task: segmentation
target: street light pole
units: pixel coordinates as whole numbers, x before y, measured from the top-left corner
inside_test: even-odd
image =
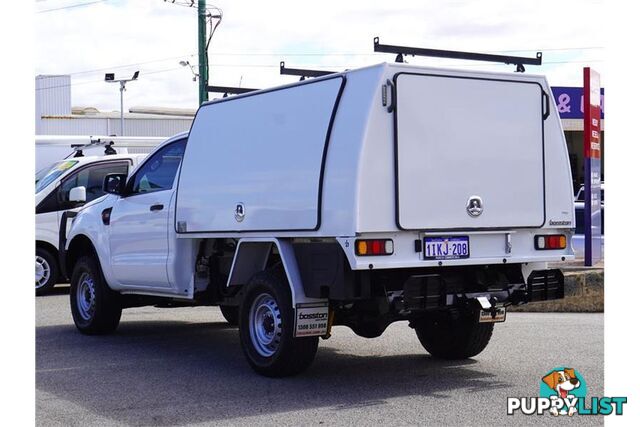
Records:
[[[120,81],[120,120],[121,136],[124,136],[124,114],[123,103],[123,99],[125,88],[125,83],[124,81]]]
[[[136,71],[131,78],[127,79],[121,79],[115,80],[115,73],[105,73],[105,81],[108,83],[114,83],[118,82],[120,85],[120,124],[121,132],[120,136],[124,136],[124,101],[123,103],[124,92],[126,89],[126,82],[137,80],[140,71]]]

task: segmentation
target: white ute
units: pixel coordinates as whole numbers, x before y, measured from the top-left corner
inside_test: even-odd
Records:
[[[79,212],[74,219],[66,240],[65,267],[71,274],[71,309],[77,329],[88,335],[115,331],[123,308],[150,305],[161,307],[219,305],[229,323],[238,323],[242,349],[251,368],[266,376],[294,375],[309,366],[315,356],[319,337],[329,338],[332,326],[345,325],[362,337],[378,337],[393,321],[408,320],[425,349],[435,357],[454,359],[476,356],[488,345],[495,322],[505,321],[506,306],[564,297],[563,274],[545,264],[574,259],[570,241],[574,220],[572,181],[565,140],[549,85],[544,76],[447,70],[397,64],[381,64],[209,102],[199,108],[187,141],[169,141],[158,148],[131,175],[107,175],[104,186],[109,195]]]

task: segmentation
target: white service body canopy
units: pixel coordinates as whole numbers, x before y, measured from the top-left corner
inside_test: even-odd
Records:
[[[199,109],[191,130],[179,177],[175,221],[179,236],[259,235],[329,237],[408,230],[442,230],[457,229],[484,230],[549,227],[549,220],[573,222],[571,172],[561,123],[545,77],[525,74],[476,72],[428,68],[398,64],[381,64],[267,90],[253,92],[207,103]],[[466,210],[469,196],[482,197],[485,212],[473,219]]]

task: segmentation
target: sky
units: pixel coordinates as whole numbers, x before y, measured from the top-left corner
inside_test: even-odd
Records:
[[[223,10],[223,18],[212,39],[209,51],[210,85],[262,88],[293,82],[297,77],[279,75],[279,61],[285,61],[288,67],[339,70],[394,60],[393,54],[373,53],[373,36],[380,36],[380,43],[387,44],[535,57],[537,51],[543,51],[543,67],[527,66],[527,72],[546,75],[552,86],[581,86],[582,67],[591,66],[603,74],[602,83],[606,84],[604,34],[596,19],[605,12],[603,0],[543,0],[526,2],[509,0],[455,0],[423,1],[327,0],[323,2],[235,0],[218,0],[207,2]],[[197,66],[197,10],[161,0],[37,0],[35,4],[35,74],[71,74],[72,106],[96,107],[104,111],[119,110],[119,94],[117,85],[104,83],[104,72],[116,72],[116,78],[131,76],[136,69],[140,71],[139,80],[128,84],[125,96],[125,109],[142,106],[196,108],[198,101],[197,85],[190,69],[178,63],[185,60]],[[407,63],[477,70],[513,72],[514,67],[509,65],[417,57],[407,57]]]

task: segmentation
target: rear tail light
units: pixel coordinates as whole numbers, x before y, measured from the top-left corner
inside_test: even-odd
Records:
[[[535,236],[535,249],[540,250],[550,250],[565,249],[567,244],[567,239],[565,235],[562,234],[558,235],[539,235]]]
[[[356,254],[360,256],[368,256],[389,255],[393,254],[394,249],[393,245],[393,241],[390,239],[358,239],[355,243]]]

